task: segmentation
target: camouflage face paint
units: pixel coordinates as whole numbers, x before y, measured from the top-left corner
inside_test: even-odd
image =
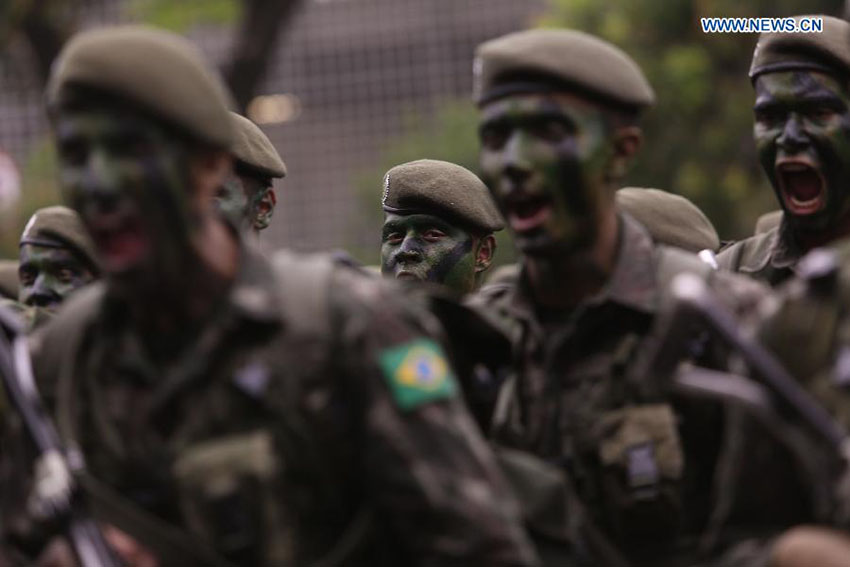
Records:
[[[475,261],[475,238],[467,232],[435,216],[423,214],[399,215],[387,212],[382,232],[381,269],[383,275],[403,280],[434,282],[444,285],[459,293],[467,293],[473,290],[476,284]]]
[[[268,203],[271,189],[263,180],[253,176],[232,173],[220,189],[216,197],[216,203],[222,213],[242,231],[252,231],[256,233],[268,227],[271,219],[273,204]]]
[[[553,95],[522,94],[503,98],[483,106],[480,130],[481,150],[480,159],[482,178],[488,186],[511,229],[518,247],[523,253],[535,255],[567,252],[590,247],[596,240],[598,219],[602,208],[613,205],[613,190],[608,179],[612,154],[607,118],[602,110],[580,98],[565,94]]]
[[[780,204],[794,227],[810,231],[820,231],[832,228],[850,213],[850,113],[850,96],[844,83],[826,74],[813,71],[786,71],[765,74],[758,77],[755,84],[756,91],[754,137],[760,161],[777,194]]]
[[[54,124],[58,147],[61,185],[66,202],[79,213],[97,248],[107,277],[131,283],[134,287],[145,286],[161,288],[168,282],[179,285],[182,275],[192,264],[194,258],[191,240],[200,223],[190,198],[189,183],[189,144],[157,121],[126,109],[103,107],[59,111]]]
[[[44,307],[50,311],[55,310],[75,290],[91,282],[95,279],[92,273],[73,251],[57,243],[56,247],[27,244],[21,245],[19,272],[20,289],[18,298],[21,303],[30,306]]]
[[[227,219],[241,230],[248,230],[251,226],[249,211],[249,199],[244,190],[240,179],[235,173],[231,173],[219,189],[215,199],[216,204],[220,211]]]

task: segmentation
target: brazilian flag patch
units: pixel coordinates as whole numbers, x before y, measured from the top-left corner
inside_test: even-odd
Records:
[[[409,410],[431,401],[453,397],[456,391],[455,381],[447,361],[440,346],[431,339],[421,338],[383,351],[379,355],[380,365],[389,384],[393,397],[400,408],[404,410]]]

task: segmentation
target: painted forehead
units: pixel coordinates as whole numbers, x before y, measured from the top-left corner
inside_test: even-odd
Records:
[[[602,107],[580,96],[568,93],[532,94],[519,94],[503,97],[487,104],[482,107],[482,117],[485,121],[491,117],[509,114],[513,114],[549,112],[554,113],[584,115],[590,116],[602,113]]]
[[[81,262],[81,260],[75,252],[69,247],[59,245],[57,246],[44,246],[33,244],[23,244],[20,248],[20,256],[22,261],[28,258],[49,258],[55,261]]]
[[[406,215],[402,215],[387,212],[385,215],[384,227],[412,227],[435,226],[446,229],[452,228],[459,229],[461,228],[445,219],[435,215],[426,213],[418,213]]]
[[[826,93],[833,93],[843,96],[847,96],[847,79],[817,71],[797,70],[768,73],[761,75],[756,79],[755,88],[757,95],[757,102],[762,98],[767,98],[777,96],[793,96],[797,97],[820,96]]]

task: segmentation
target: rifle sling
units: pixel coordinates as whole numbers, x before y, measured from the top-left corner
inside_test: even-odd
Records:
[[[156,555],[164,567],[194,565],[201,565],[213,567],[237,567],[203,541],[181,529],[150,514],[93,477],[89,474],[85,473],[77,477],[78,482],[92,508],[93,515],[100,521],[107,523],[129,534]]]
[[[130,535],[158,557],[163,567],[198,565],[217,567],[237,567],[207,544],[184,530],[148,513],[83,470],[78,472],[75,477],[91,508],[94,516],[98,521],[110,524]],[[59,365],[55,413],[57,426],[60,436],[67,447],[77,448],[76,428],[73,420],[75,395],[75,373],[77,366],[74,354],[78,352],[94,319],[95,309],[89,309],[84,317],[72,318],[65,326],[61,335],[68,338],[61,347],[63,364]],[[94,295],[90,301],[91,305],[97,306],[102,295]]]

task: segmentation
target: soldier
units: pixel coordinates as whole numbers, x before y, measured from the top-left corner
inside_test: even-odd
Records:
[[[523,255],[517,285],[485,287],[469,302],[500,322],[512,341],[513,372],[503,385],[490,428],[503,464],[526,508],[527,525],[546,561],[557,566],[571,560],[602,565],[691,565],[701,553],[719,553],[710,542],[731,543],[710,535],[699,552],[696,543],[711,517],[727,519],[726,509],[717,517],[711,480],[720,444],[717,407],[670,401],[649,377],[629,374],[645,345],[667,283],[676,272],[693,271],[719,288],[742,287],[752,303],[762,288],[717,272],[688,252],[654,245],[649,233],[627,214],[617,212],[614,194],[643,139],[637,119],[654,100],[654,93],[637,65],[617,47],[582,32],[563,30],[536,30],[512,34],[481,44],[476,53],[475,97],[480,109],[481,172]]]
[[[321,258],[282,254],[267,262],[218,217],[212,198],[230,169],[231,126],[226,90],[191,44],[171,33],[134,26],[96,30],[77,35],[63,49],[48,83],[47,100],[58,147],[63,196],[79,212],[101,258],[105,279],[81,292],[33,340],[34,369],[46,400],[53,400],[62,440],[81,451],[89,467],[84,482],[100,520],[121,531],[110,539],[122,555],[153,557],[161,565],[528,565],[534,561],[494,462],[464,409],[441,346],[430,335],[434,320],[403,305],[393,286]],[[25,531],[21,518],[26,492],[5,485],[4,529]],[[20,458],[14,443],[4,444],[3,459]],[[21,548],[38,548],[23,532],[15,534]],[[31,479],[19,459],[17,467],[2,467]]]
[[[850,399],[846,386],[850,370],[850,320],[847,316],[850,279],[850,239],[844,238],[827,247],[813,250],[798,262],[796,273],[778,288],[778,293],[763,300],[753,334],[778,360],[803,387],[812,400],[826,410],[841,432],[850,431]],[[805,567],[811,565],[850,566],[850,535],[850,494],[847,483],[850,478],[846,450],[821,437],[812,437],[813,428],[798,416],[785,411],[786,431],[795,430],[802,440],[799,460],[814,473],[813,480],[828,499],[827,515],[818,519],[818,525],[800,525],[776,538],[770,550],[770,560],[767,564],[772,567]],[[744,320],[739,323],[741,327],[749,329],[751,321]],[[788,493],[782,493],[783,498],[793,497]]]
[[[235,131],[235,140],[232,151],[235,161],[234,171],[223,184],[216,196],[216,202],[224,214],[241,229],[258,237],[260,232],[269,226],[276,203],[276,195],[271,180],[284,178],[287,172],[285,164],[268,138],[255,124],[248,119],[235,113],[231,113]]]
[[[100,271],[93,244],[78,216],[73,210],[63,206],[54,206],[37,210],[29,220],[20,239],[19,277],[20,281],[19,302],[25,305],[44,308],[49,311],[55,311],[70,294],[98,278]]]
[[[838,18],[823,16],[823,33],[768,33],[760,35],[749,72],[756,92],[754,136],[759,159],[773,187],[784,214],[778,227],[736,243],[719,254],[718,261],[722,268],[744,273],[773,285],[780,283],[791,275],[798,260],[804,253],[850,233],[850,118],[850,92],[847,85],[850,74],[850,24]]]
[[[384,176],[382,205],[385,215],[382,232],[381,271],[383,275],[401,280],[432,282],[442,284],[460,295],[474,291],[491,264],[496,247],[494,232],[502,229],[504,224],[486,187],[473,173],[458,165],[438,160],[418,160],[393,167]]]

